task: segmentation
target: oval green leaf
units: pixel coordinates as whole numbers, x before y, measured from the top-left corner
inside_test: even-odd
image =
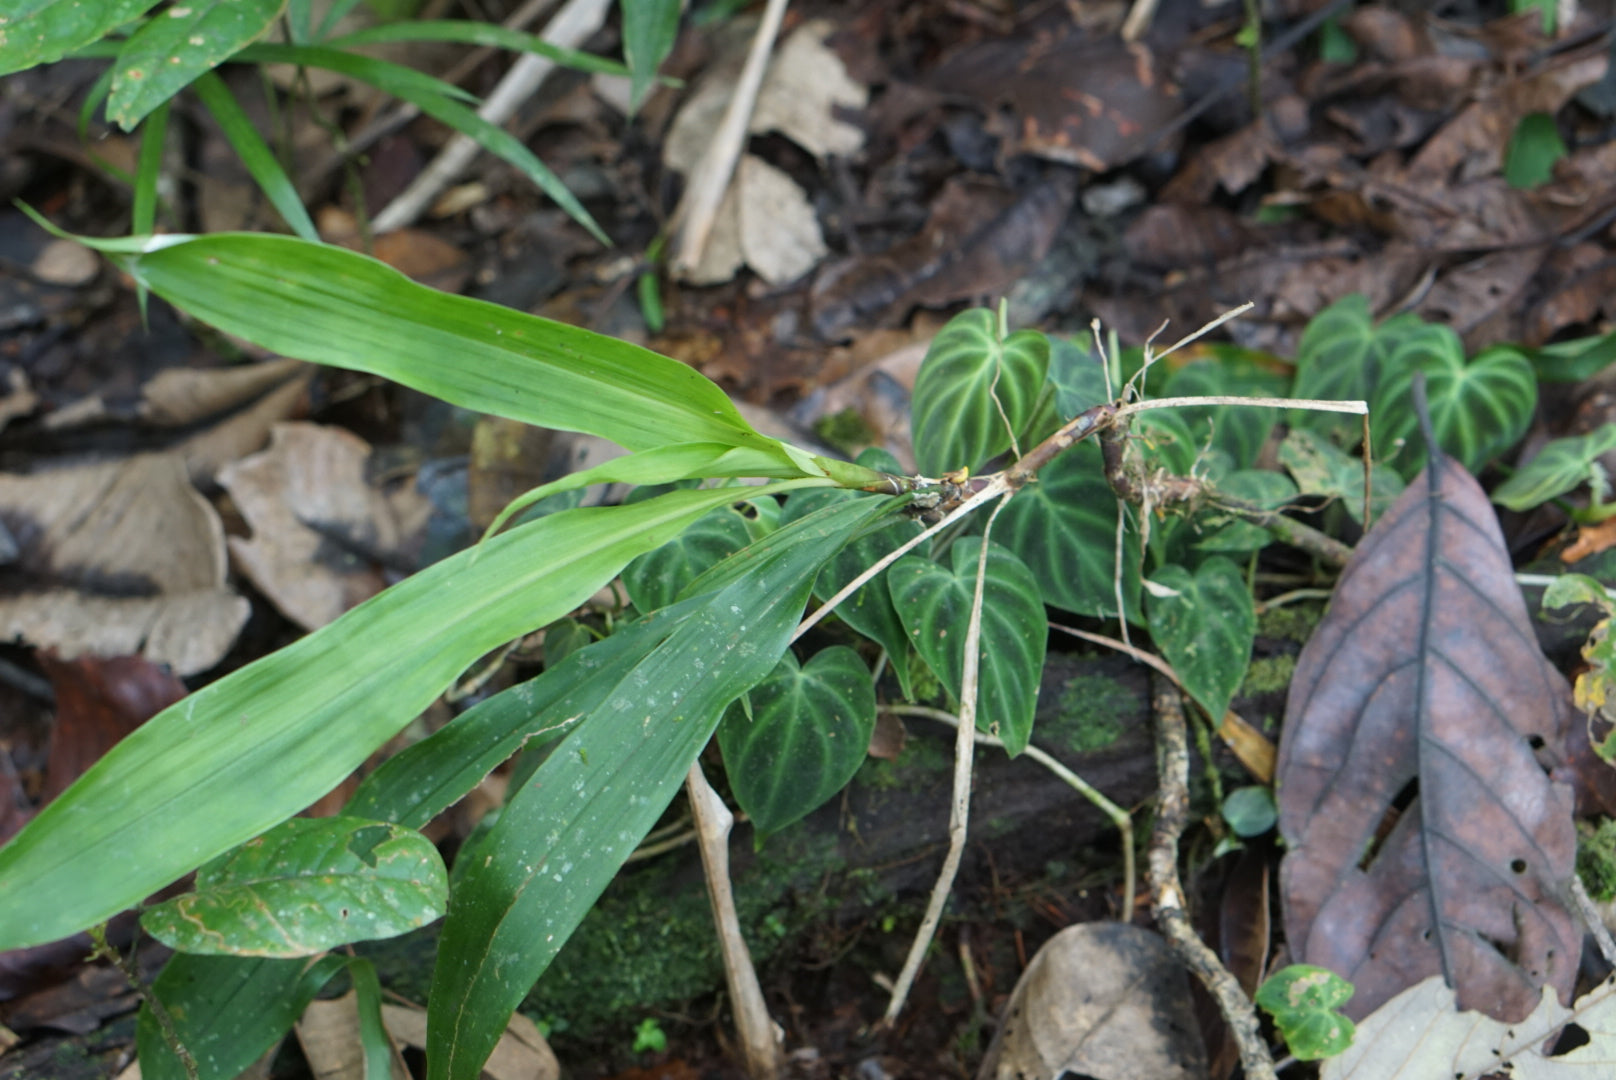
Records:
[[[687,585],[705,571],[748,544],[750,538],[745,518],[731,506],[725,506],[707,514],[666,544],[637,558],[624,568],[622,578],[630,599],[640,612],[651,612],[672,603]]]
[[[164,943],[181,952],[275,958],[311,956],[351,942],[393,937],[437,919],[444,913],[448,891],[447,871],[434,845],[419,833],[394,824],[340,816],[321,818],[294,818],[197,870],[194,892],[163,902],[142,914],[142,928]]]
[[[1355,1024],[1336,1010],[1354,995],[1354,986],[1328,969],[1309,965],[1293,964],[1270,976],[1259,988],[1254,999],[1256,1004],[1270,1013],[1293,1055],[1303,1061],[1317,1060],[1342,1053],[1350,1046],[1355,1034]]]
[[[1240,568],[1222,556],[1211,556],[1192,574],[1182,566],[1163,566],[1146,586],[1149,626],[1156,645],[1181,678],[1185,690],[1216,720],[1221,719],[1246,673],[1256,629],[1255,607]]]
[[[1278,461],[1293,475],[1300,493],[1338,499],[1354,521],[1363,524],[1363,462],[1312,431],[1300,429],[1289,432],[1278,449]],[[1370,514],[1376,521],[1395,501],[1405,488],[1403,478],[1388,465],[1377,461],[1371,468]]]
[[[19,4],[11,4],[0,40],[0,76],[60,59],[65,55],[100,39],[112,30],[136,18],[155,5],[156,0],[108,0],[87,4],[80,0],[24,0]]]
[[[1492,493],[1491,500],[1514,511],[1525,511],[1571,491],[1592,479],[1598,457],[1616,449],[1616,423],[1606,423],[1598,429],[1583,436],[1556,439],[1546,444],[1532,460],[1521,467]]]
[[[262,34],[279,14],[285,0],[189,0],[185,3],[169,6],[143,25],[126,41],[116,61],[107,108],[108,119],[128,131],[159,105],[169,100],[202,74],[212,70]]]
[[[916,378],[912,402],[915,454],[920,472],[935,477],[964,467],[975,473],[992,458],[1012,447],[1012,435],[1022,432],[1032,418],[1035,403],[1046,376],[1049,359],[1049,340],[1041,333],[1029,330],[1006,335],[996,312],[986,309],[969,309],[954,317],[934,338]]]
[[[1069,449],[1038,473],[1038,482],[1024,487],[1000,513],[994,535],[1032,569],[1046,603],[1075,613],[1104,618],[1118,616],[1116,546],[1118,501],[1105,479],[1099,448],[1088,441]],[[1121,590],[1129,621],[1139,622],[1139,549],[1137,533],[1130,528],[1125,531]]]
[[[993,542],[988,549],[981,621],[981,650],[976,727],[1000,738],[1012,756],[1022,753],[1030,739],[1048,636],[1044,607],[1033,572],[1010,550]],[[949,566],[918,556],[904,556],[889,571],[893,600],[915,648],[957,701],[961,696],[964,667],[964,640],[974,598],[981,538],[964,536],[949,549]]]
[[[864,761],[876,721],[876,700],[869,670],[853,649],[834,645],[819,652],[803,667],[788,650],[772,673],[750,691],[751,717],[738,704],[731,706],[718,729],[718,738],[733,793],[761,836],[770,834],[796,821],[826,802],[847,784]]]

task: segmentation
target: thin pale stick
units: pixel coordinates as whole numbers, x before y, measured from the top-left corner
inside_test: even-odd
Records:
[[[770,1016],[741,930],[732,892],[728,850],[728,842],[735,818],[707,781],[698,761],[691,766],[686,782],[716,927],[747,1071],[752,1080],[773,1080],[779,1073],[782,1059],[780,1030]]]
[[[1010,490],[1001,473],[981,490],[967,499],[942,519],[876,562],[830,598],[800,623],[791,640],[795,642],[851,595],[903,555],[956,521],[965,516],[990,499]]]
[[[1101,361],[1107,400],[1112,399],[1113,393],[1111,382],[1111,364],[1102,337],[1103,326],[1099,318],[1094,318],[1091,323],[1091,330],[1094,337],[1096,349]]]
[[[1116,501],[1117,511],[1117,522],[1114,541],[1114,595],[1117,603],[1119,623],[1124,643],[1131,645],[1123,585],[1124,571],[1123,562],[1126,556],[1125,547],[1126,505],[1119,497]]]
[[[1368,403],[1360,400],[1291,399],[1267,397],[1249,397],[1225,395],[1212,395],[1153,399],[1118,406],[1116,420],[1132,414],[1156,409],[1195,406],[1229,405],[1292,409],[1366,415],[1368,411]]]
[[[921,924],[892,993],[883,1021],[889,1027],[902,1010],[934,935],[952,887],[964,850],[968,821],[979,676],[981,623],[989,539],[993,523],[1012,493],[1007,492],[985,524],[980,550],[971,611],[963,643],[964,654],[961,678],[959,726],[957,732],[949,831],[949,847]]]
[[[1245,303],[1227,311],[1180,340],[1159,355],[1156,359],[1162,359],[1183,347],[1197,340],[1226,323],[1254,308],[1254,303],[1249,301]]]
[[[1136,873],[1131,814],[1116,804],[1053,756],[1029,742],[1024,753],[1077,791],[1110,819],[1119,831],[1122,843],[1125,883],[1121,908],[1123,922],[1131,918],[1135,900],[1135,881]],[[924,706],[884,705],[880,711],[895,715],[932,719],[959,729],[959,717],[942,710]],[[976,731],[973,736],[977,744],[1004,748],[1003,740],[987,733]]]
[[[747,130],[768,62],[787,7],[787,0],[769,0],[725,113],[706,150],[689,177],[685,194],[672,217],[676,230],[670,249],[669,267],[677,277],[690,273],[700,263],[711,229],[745,143]]]
[[[1607,964],[1616,966],[1616,943],[1578,874],[1572,873],[1567,886],[1572,904],[1588,932],[1593,936]]]

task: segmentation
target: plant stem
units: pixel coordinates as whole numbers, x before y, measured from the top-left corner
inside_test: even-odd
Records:
[[[106,923],[101,923],[87,930],[94,946],[92,955],[107,961],[121,972],[157,1021],[165,1042],[180,1062],[188,1080],[199,1080],[199,1070],[195,1058],[180,1040],[167,1009],[143,981],[135,964],[110,945],[106,937]]]
[[[1160,680],[1154,694],[1153,711],[1157,727],[1157,754],[1160,790],[1158,807],[1147,862],[1153,912],[1162,932],[1182,962],[1201,980],[1219,1007],[1237,1044],[1247,1080],[1276,1080],[1275,1070],[1254,1006],[1232,974],[1196,934],[1190,922],[1178,870],[1178,843],[1188,817],[1188,753],[1186,723],[1178,689],[1166,680]]]

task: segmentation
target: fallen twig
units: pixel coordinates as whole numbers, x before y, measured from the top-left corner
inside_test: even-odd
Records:
[[[1152,700],[1157,730],[1157,755],[1160,790],[1157,814],[1148,854],[1147,869],[1153,912],[1160,929],[1186,967],[1200,979],[1217,1004],[1238,1047],[1247,1080],[1277,1080],[1273,1059],[1263,1038],[1255,1007],[1232,974],[1196,934],[1189,919],[1178,873],[1178,843],[1188,817],[1188,753],[1186,724],[1178,688],[1165,679],[1158,681]]]
[[[691,765],[686,784],[698,838],[711,905],[719,937],[727,980],[747,1071],[752,1080],[774,1080],[780,1071],[782,1032],[769,1015],[746,943],[741,933],[731,887],[727,844],[735,818],[706,780],[699,761]]]

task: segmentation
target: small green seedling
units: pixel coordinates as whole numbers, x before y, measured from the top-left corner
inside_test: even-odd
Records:
[[[667,1037],[655,1018],[647,1017],[641,1021],[635,1030],[633,1046],[633,1052],[637,1054],[647,1052],[662,1053],[667,1048]]]
[[[1350,1046],[1355,1034],[1355,1024],[1335,1009],[1350,999],[1355,991],[1353,985],[1329,970],[1315,966],[1296,964],[1282,969],[1263,982],[1255,996],[1256,1003],[1273,1016],[1277,1028],[1295,1057],[1306,1062],[1339,1055]]]

